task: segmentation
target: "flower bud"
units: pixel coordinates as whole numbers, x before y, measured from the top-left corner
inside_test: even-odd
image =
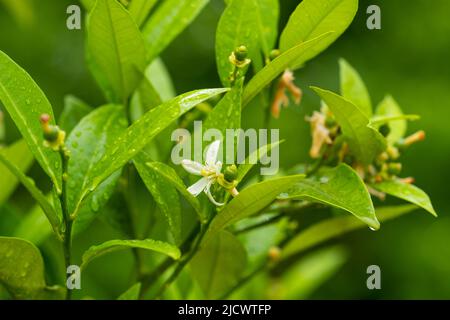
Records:
[[[277,58],[280,54],[281,52],[279,51],[281,50],[275,49],[271,51],[269,56],[270,60],[273,60]]]
[[[40,120],[43,132],[44,142],[45,145],[55,150],[59,150],[61,146],[63,146],[65,139],[65,132],[58,127],[54,125],[50,125],[50,121],[51,117],[47,114],[43,114],[40,116]]]
[[[246,46],[242,45],[238,47],[237,47],[234,52],[235,56],[238,61],[242,62],[246,60],[248,54],[248,50]]]
[[[225,180],[229,182],[234,182],[232,181],[236,180],[238,171],[236,165],[235,166],[234,164],[227,167],[224,172],[224,176]]]
[[[400,174],[400,173],[402,169],[402,164],[400,163],[389,163],[387,168],[387,172],[392,175],[396,175]]]

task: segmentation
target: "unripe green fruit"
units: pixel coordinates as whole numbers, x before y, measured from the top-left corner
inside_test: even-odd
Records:
[[[237,47],[234,52],[235,56],[237,60],[242,62],[243,60],[244,62],[247,57],[248,53],[247,47],[243,45]]]
[[[56,126],[48,126],[48,129],[44,131],[44,139],[49,142],[55,142],[58,138],[59,132],[59,128]]]

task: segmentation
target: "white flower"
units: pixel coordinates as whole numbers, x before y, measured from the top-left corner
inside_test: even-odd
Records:
[[[207,147],[205,165],[197,162],[185,159],[182,161],[182,165],[186,171],[190,173],[196,175],[203,177],[187,189],[193,196],[198,196],[203,190],[211,202],[217,206],[221,206],[225,204],[219,203],[213,198],[210,189],[213,184],[217,182],[217,179],[221,173],[222,166],[221,162],[217,160],[220,144],[219,140],[215,141]]]

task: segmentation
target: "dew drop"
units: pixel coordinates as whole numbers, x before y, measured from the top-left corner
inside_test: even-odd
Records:
[[[93,197],[90,204],[91,208],[94,212],[98,212],[99,208],[100,207],[99,202],[96,196],[93,196]]]
[[[377,231],[375,228],[371,227],[369,227],[370,230],[375,232],[376,231]]]

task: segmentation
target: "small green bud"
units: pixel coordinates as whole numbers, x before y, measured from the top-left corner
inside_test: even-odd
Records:
[[[387,137],[390,133],[390,128],[387,124],[383,124],[385,125],[380,126],[379,131],[384,137]]]
[[[389,163],[388,165],[387,172],[392,175],[396,175],[400,174],[402,168],[402,164],[400,163]]]
[[[271,51],[269,56],[270,60],[273,60],[277,58],[280,54],[281,52],[279,51],[281,50],[275,49]]]
[[[397,148],[390,146],[389,146],[386,151],[390,158],[390,159],[395,160],[399,158],[400,156],[399,150]]]
[[[242,62],[246,60],[248,54],[248,50],[246,46],[242,45],[238,47],[237,47],[234,52],[235,56],[238,61]]]
[[[233,182],[237,177],[237,172],[238,174],[237,168],[234,164],[227,167],[224,172],[224,176],[225,180],[229,182]]]

